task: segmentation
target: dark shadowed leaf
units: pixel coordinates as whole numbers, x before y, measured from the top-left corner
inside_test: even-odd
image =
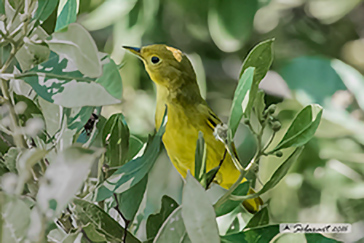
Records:
[[[195,177],[201,184],[205,189],[206,187],[206,145],[203,136],[202,132],[199,132],[196,146],[195,155]]]
[[[169,216],[179,205],[171,198],[165,195],[162,197],[161,204],[161,208],[159,213],[153,214],[148,217],[146,225],[147,237],[148,240],[152,240],[157,235],[158,231]]]
[[[273,51],[272,46],[275,39],[271,39],[262,42],[257,45],[251,50],[246,58],[245,58],[240,75],[241,77],[247,68],[251,67],[255,67],[254,74],[254,78],[250,90],[248,103],[246,106],[246,112],[244,112],[244,115],[249,118],[250,117],[250,113],[252,109],[258,89],[260,83],[268,71],[272,63],[273,59]]]
[[[303,145],[307,143],[314,135],[319,124],[321,120],[322,112],[322,107],[318,105],[308,105],[299,112],[293,120],[287,131],[284,136],[278,144],[272,151],[273,152],[282,149],[290,147],[298,147]]]
[[[247,229],[242,232],[235,234],[223,236],[221,238],[221,243],[238,243],[236,242],[243,243],[263,243],[270,242],[279,232],[279,225],[267,225],[269,226],[265,226]]]
[[[132,221],[139,208],[141,202],[146,189],[146,187],[148,180],[148,176],[147,174],[144,178],[135,185],[128,190],[122,193],[117,195],[118,202],[119,204],[119,208],[123,215],[126,219]]]
[[[182,201],[182,215],[188,235],[192,242],[203,242],[216,243],[220,242],[218,230],[213,207],[204,189],[194,177],[188,172],[186,179],[186,183],[183,190]]]
[[[265,207],[260,210],[260,211],[256,213],[248,223],[245,228],[252,228],[269,224],[269,214],[268,209],[269,208]]]
[[[255,69],[254,67],[250,67],[245,70],[244,71],[243,75],[240,77],[238,85],[235,91],[234,97],[230,113],[230,115],[228,123],[229,129],[231,132],[231,138],[233,138],[236,132],[236,131],[241,119],[242,119],[243,115],[246,111],[247,105],[249,101],[249,95],[251,91],[252,84],[254,77]]]
[[[240,205],[241,203],[242,202],[238,201],[229,200],[227,201],[215,210],[216,214],[217,217],[221,216],[230,212]],[[247,195],[248,191],[249,191],[250,185],[249,181],[246,181],[238,186],[234,191],[232,194],[238,196],[242,196]]]
[[[96,205],[84,200],[78,199],[74,199],[73,203],[75,207],[71,209],[73,210],[82,224],[85,225],[92,224],[99,234],[104,235],[109,241],[113,241],[120,242],[123,236],[125,231],[123,227],[106,213],[102,209]],[[129,231],[126,238],[126,242],[131,243],[140,243],[140,241],[133,236]]]
[[[149,141],[143,155],[132,160],[128,162],[121,167],[110,176],[102,185],[97,188],[95,193],[96,201],[100,201],[112,196],[114,192],[115,193],[121,193],[127,190],[135,185],[145,177],[153,166],[156,160],[160,150],[161,146],[161,138],[164,133],[167,120],[167,111],[166,109],[164,116],[161,126],[155,136],[151,139]]]
[[[126,163],[128,153],[129,145],[129,135],[130,137],[129,129],[126,123],[124,116],[120,113],[116,114],[113,114],[107,121],[103,129],[103,143],[106,148],[105,159],[106,164],[112,167],[117,167],[122,165]]]
[[[71,23],[75,22],[76,21],[77,13],[77,0],[67,0],[65,4],[63,6],[59,5],[58,10],[59,15],[58,15],[56,23],[55,30],[56,31],[60,30],[66,27]]]

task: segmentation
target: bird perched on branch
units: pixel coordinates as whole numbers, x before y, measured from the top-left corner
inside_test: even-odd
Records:
[[[201,97],[194,70],[187,56],[179,50],[175,48],[160,44],[138,47],[123,47],[136,55],[143,61],[145,68],[153,82],[156,84],[157,92],[157,103],[155,119],[157,129],[161,125],[166,105],[168,108],[168,120],[162,140],[170,159],[180,174],[185,178],[188,170],[194,174],[196,142],[200,130],[203,134],[207,149],[206,171],[208,171],[218,166],[222,162],[220,168],[215,177],[215,182],[228,189],[238,178],[240,173],[236,168],[229,153],[226,153],[224,144],[216,139],[213,134],[216,126],[222,123],[215,113],[210,109],[205,100]],[[260,198],[245,200],[243,204],[248,211],[252,212],[257,211],[262,203]]]

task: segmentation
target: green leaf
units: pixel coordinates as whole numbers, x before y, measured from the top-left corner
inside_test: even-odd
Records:
[[[41,97],[49,102],[57,104],[68,108],[87,106],[99,106],[120,103],[120,101],[108,93],[103,86],[93,81],[96,80],[84,76],[81,72],[75,70],[71,61],[65,58],[62,58],[53,52],[51,52],[49,60],[31,69],[23,74],[19,74],[17,78],[23,78],[25,82],[31,85],[35,92]]]
[[[258,93],[257,91],[255,101],[253,107],[254,112],[256,115],[259,121],[261,121],[263,118],[263,113],[265,109],[265,103],[264,98],[265,94],[263,90],[258,90]]]
[[[304,108],[296,115],[284,136],[278,144],[270,153],[274,152],[278,150],[290,147],[297,147],[302,146],[308,142],[314,135],[319,125],[321,119],[322,113],[322,107],[318,105],[309,105]]]
[[[317,103],[321,105],[325,105],[325,99],[331,98],[334,93],[339,90],[345,90],[347,89],[337,72],[333,69],[331,60],[327,58],[311,56],[303,56],[292,60],[281,68],[278,72],[286,82],[290,90],[295,91],[303,92],[306,94],[301,98],[297,92],[297,99],[307,104],[307,100],[309,103]]]
[[[250,90],[248,103],[246,106],[246,110],[243,114],[248,118],[250,118],[250,113],[252,109],[260,83],[268,71],[272,63],[273,59],[273,51],[272,46],[275,39],[270,39],[260,43],[253,48],[245,59],[241,69],[240,76],[244,75],[245,70],[251,67],[255,67],[254,74],[254,78]]]
[[[117,195],[118,202],[119,204],[119,208],[126,220],[132,221],[136,214],[138,210],[144,194],[145,192],[148,180],[148,176],[147,174],[144,178],[135,185],[128,190],[122,193]]]
[[[305,235],[307,242],[308,243],[314,242],[327,243],[338,243],[342,241],[338,241],[334,239],[329,238],[317,233],[318,234],[307,233],[309,234],[305,234]]]
[[[89,239],[93,242],[107,242],[106,236],[99,232],[98,231],[96,225],[91,223],[89,223],[82,227],[82,228]]]
[[[126,163],[127,156],[128,154],[130,133],[124,117],[121,113],[113,114],[107,121],[102,131],[103,135],[103,143],[106,148],[105,159],[105,163],[111,167],[117,167],[121,166]]]
[[[24,71],[28,70],[34,66],[47,60],[49,56],[50,52],[49,46],[44,43],[35,43],[31,41],[27,38],[24,44],[19,50],[16,54],[15,56],[22,70],[23,71]],[[37,27],[37,29],[33,32],[37,32],[37,36],[41,35],[39,29],[42,27]],[[44,35],[46,34],[45,32]]]
[[[206,192],[194,177],[188,172],[186,179],[186,183],[183,190],[182,201],[182,216],[188,235],[192,242],[203,242],[218,243],[220,242],[218,230],[214,210],[207,196]]]
[[[59,0],[38,0],[38,7],[33,18],[34,19],[39,20],[41,23],[47,19],[55,9],[57,7]]]
[[[18,156],[21,151],[19,148],[15,147],[11,147],[5,155],[4,158],[4,163],[10,172],[15,173],[17,173],[16,162]]]
[[[242,232],[235,234],[223,236],[221,238],[221,243],[238,243],[236,242],[243,243],[263,243],[270,242],[278,233],[279,235],[279,225],[270,225],[266,226],[247,229]]]
[[[185,225],[183,221],[182,215],[182,209],[180,205],[179,207],[174,210],[168,217],[164,222],[154,239],[153,243],[175,243],[184,242],[185,239],[186,241],[186,230]]]
[[[165,195],[162,197],[161,204],[161,208],[159,212],[160,213],[153,214],[148,217],[146,224],[147,239],[150,240],[154,239],[162,225],[173,211],[179,206],[176,201],[169,197]]]
[[[37,97],[38,104],[41,111],[42,111],[45,123],[47,133],[52,137],[61,128],[62,116],[62,108],[59,106],[55,104],[49,102],[40,97]]]
[[[38,148],[30,148],[32,149],[27,149],[22,151],[17,158],[17,170],[19,174],[20,178],[18,182],[19,183],[24,183],[30,179],[31,177],[31,168],[45,156],[48,152],[49,151]],[[17,192],[20,193],[22,192]]]
[[[129,142],[129,147],[127,159],[128,161],[134,158],[142,148],[143,147],[143,143],[140,139],[133,135],[130,135]]]
[[[256,213],[248,223],[245,228],[252,228],[260,226],[268,225],[269,223],[269,214],[268,209],[269,208],[265,207],[260,210],[260,211]]]
[[[277,185],[283,178],[287,173],[289,169],[292,165],[297,159],[301,153],[303,149],[303,147],[297,147],[294,152],[291,153],[273,174],[269,180],[265,183],[262,189],[255,193],[244,196],[239,197],[239,201],[257,197],[271,189]]]
[[[71,23],[75,22],[76,21],[78,8],[77,7],[77,0],[67,0],[65,4],[63,5],[60,4],[58,7],[58,15],[56,23],[55,30],[56,31],[60,30],[66,27]]]
[[[216,217],[218,217],[226,214],[230,212],[240,205],[242,203],[239,201],[228,200],[214,211],[216,211]],[[238,186],[233,192],[232,194],[234,195],[241,196],[247,195],[249,191],[250,185],[249,181],[246,181]]]
[[[73,203],[75,206],[74,211],[81,223],[85,226],[89,224],[93,225],[96,229],[98,233],[103,235],[110,241],[120,242],[120,239],[122,239],[125,232],[124,228],[117,222],[106,213],[102,209],[96,205],[84,200],[78,199],[74,199]],[[126,237],[126,242],[131,243],[140,243],[140,241],[133,236],[129,231]]]
[[[75,64],[78,70],[82,73],[88,77],[92,78],[96,78],[101,76],[102,72],[102,68],[100,60],[98,54],[97,48],[95,43],[91,36],[85,28],[78,24],[74,23],[69,25],[67,30],[63,32],[56,32],[51,35],[46,41],[52,51],[55,52],[59,55],[64,55]]]
[[[0,192],[0,207],[1,211],[0,224],[0,242],[13,243],[20,243],[26,240],[27,233],[30,222],[30,215],[31,211],[27,204],[21,200],[14,196],[8,195],[3,192]]]
[[[161,138],[164,133],[167,120],[167,108],[166,110],[161,125],[156,134],[150,141],[147,146],[143,155],[128,162],[117,170],[114,174],[104,181],[102,185],[97,188],[95,193],[96,201],[101,201],[113,195],[113,193],[121,193],[127,190],[135,185],[145,177],[153,166],[156,160],[158,155],[161,148]]]
[[[37,201],[44,212],[49,212],[50,201],[54,200],[58,203],[53,215],[57,216],[66,206],[78,191],[86,179],[94,162],[100,157],[103,152],[103,149],[93,150],[87,149],[75,146],[66,149],[60,152],[53,158],[51,158],[51,162],[46,171],[43,180],[41,181],[37,197]]]
[[[24,96],[20,95],[14,94],[14,100],[17,105],[20,102],[24,102],[26,106],[24,108],[24,112],[20,113],[18,112],[19,119],[21,120],[21,126],[24,126],[29,119],[32,118],[38,117],[43,119],[43,116],[41,111],[35,103],[30,99]]]
[[[234,97],[230,113],[228,124],[229,130],[232,132],[229,132],[229,137],[230,135],[232,139],[233,138],[235,134],[241,119],[242,119],[243,115],[246,111],[247,105],[249,101],[249,96],[254,78],[255,73],[255,69],[254,67],[250,67],[245,70],[244,71],[243,75],[240,77],[238,85],[235,91]]]
[[[90,118],[94,110],[94,107],[88,106],[84,107],[64,108],[64,113],[67,117],[67,125],[68,129],[79,131],[82,129]]]
[[[252,33],[254,16],[258,8],[258,1],[254,0],[246,0],[242,1],[238,0],[231,0],[228,4],[224,1],[219,0],[211,1],[211,7],[208,12],[208,26],[210,34],[215,44],[222,50],[226,52],[233,52],[239,50],[248,39]]]
[[[207,157],[206,150],[206,145],[203,137],[203,133],[199,130],[198,138],[196,146],[195,155],[195,177],[201,184],[205,189],[207,184],[206,177],[206,155]]]
[[[119,69],[113,60],[108,55],[101,53],[100,52],[101,59],[101,63],[103,67],[103,72],[102,76],[97,79],[96,78],[96,83],[100,84],[104,87],[107,92],[117,99],[121,99],[122,97],[122,80],[119,71]]]

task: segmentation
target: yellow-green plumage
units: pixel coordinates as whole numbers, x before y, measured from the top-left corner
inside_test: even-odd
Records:
[[[202,131],[207,147],[207,159],[206,166],[208,171],[217,166],[224,157],[225,149],[224,144],[216,139],[213,134],[216,124],[222,124],[220,120],[208,106],[205,100],[201,97],[194,70],[189,60],[180,50],[164,45],[152,45],[139,48],[124,47],[140,57],[143,61],[147,72],[156,85],[157,89],[156,128],[160,126],[166,106],[168,107],[168,119],[165,132],[162,139],[167,152],[170,159],[180,174],[185,177],[188,170],[193,174],[194,170],[196,142],[198,138],[199,131]],[[239,177],[239,172],[234,165],[230,156],[227,152],[221,167],[216,177],[216,182],[225,188],[229,188]],[[256,211],[261,203],[261,198],[245,201],[244,206],[251,211]]]

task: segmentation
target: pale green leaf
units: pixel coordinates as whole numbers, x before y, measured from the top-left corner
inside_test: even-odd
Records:
[[[71,23],[66,31],[53,33],[46,41],[52,51],[56,52],[59,56],[65,56],[74,63],[79,71],[88,77],[92,78],[96,78],[101,76],[102,72],[102,68],[101,63],[99,59],[96,45],[90,34],[87,31],[87,30],[80,25],[75,23]]]
[[[66,27],[71,23],[75,22],[77,17],[78,9],[78,0],[68,0],[64,3],[66,4],[59,4],[58,9],[58,15],[56,23],[55,30],[56,31],[60,30]]]
[[[56,207],[53,209],[54,213],[53,215],[58,215],[75,195],[78,191],[86,179],[90,171],[92,165],[102,154],[103,150],[92,150],[74,146],[75,147],[70,147],[58,153],[55,158],[51,160],[51,164],[47,168],[44,178],[41,182],[37,196],[37,201],[44,212],[48,212],[52,201],[56,201]]]
[[[182,201],[182,216],[188,235],[192,242],[202,242],[219,243],[220,241],[217,225],[215,217],[215,213],[212,205],[208,198],[206,192],[194,177],[188,172],[186,179],[186,183],[183,190]]]

